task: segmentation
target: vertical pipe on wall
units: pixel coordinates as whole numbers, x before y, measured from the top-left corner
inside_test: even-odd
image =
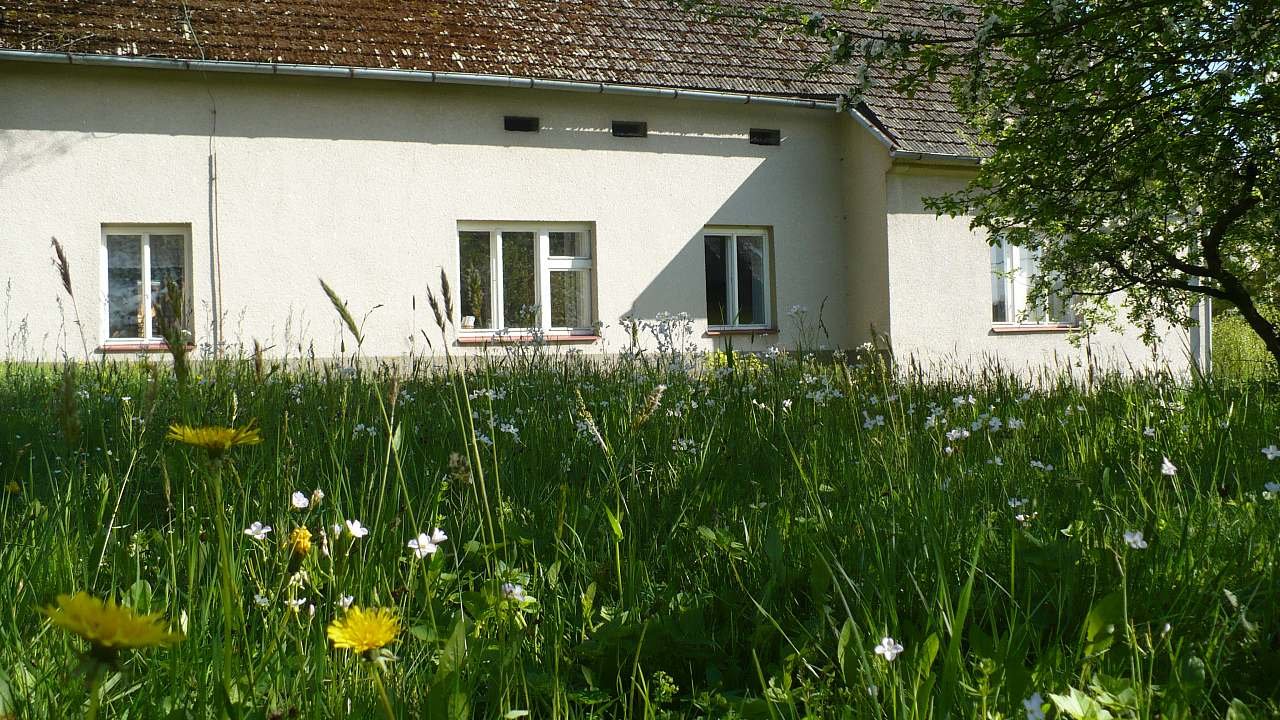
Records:
[[[208,207],[211,303],[212,317],[211,330],[213,335],[212,342],[215,357],[220,357],[222,349],[222,280],[220,247],[218,221],[218,192],[217,185],[218,179],[216,150],[210,136],[210,151],[208,157],[208,185],[209,200]]]

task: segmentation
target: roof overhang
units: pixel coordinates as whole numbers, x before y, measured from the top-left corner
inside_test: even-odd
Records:
[[[673,88],[613,83],[556,80],[521,76],[325,65],[105,55],[89,53],[34,51],[0,48],[0,61],[11,61],[90,66],[322,78],[390,81],[559,91],[766,106],[836,111],[843,110],[882,144],[895,162],[977,166],[981,161],[979,157],[907,151],[900,149],[872,111],[864,105],[845,107],[839,102],[820,99]]]
[[[955,155],[938,153],[918,152],[892,149],[889,156],[896,162],[919,164],[962,166],[976,167],[981,164],[982,158],[977,156]]]
[[[139,68],[186,71],[349,79],[359,79],[548,90],[714,102],[749,105],[799,108],[834,111],[838,108],[836,101],[755,94],[748,94],[624,84],[558,80],[519,76],[323,65],[103,55],[99,54],[18,50],[0,48],[0,60],[93,66]]]
[[[912,151],[901,149],[890,135],[888,130],[880,121],[873,111],[864,104],[860,103],[855,106],[845,108],[846,112],[862,127],[870,133],[889,151],[890,158],[897,163],[967,166],[977,166],[982,162],[979,156]]]

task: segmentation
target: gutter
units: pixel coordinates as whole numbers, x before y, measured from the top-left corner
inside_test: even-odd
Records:
[[[891,155],[895,152],[893,140],[884,132],[879,125],[875,123],[857,107],[847,108],[848,114],[853,117],[858,124],[873,135],[883,145],[890,150]]]
[[[951,155],[939,153],[918,152],[890,149],[891,160],[910,163],[938,164],[968,166],[976,166],[981,164],[982,159],[976,156]]]
[[[381,80],[547,90],[648,97],[837,111],[837,102],[774,96],[680,89],[626,84],[542,79],[522,76],[354,67],[287,63],[182,59],[0,49],[0,60],[96,66],[314,77]]]

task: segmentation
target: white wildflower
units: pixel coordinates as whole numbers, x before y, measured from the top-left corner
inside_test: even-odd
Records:
[[[269,533],[274,529],[271,526],[262,524],[261,522],[255,521],[249,527],[244,529],[243,533],[257,540],[264,540]]]
[[[347,520],[345,524],[347,532],[354,538],[361,538],[367,536],[369,533],[369,529],[363,526],[359,520]]]
[[[875,654],[882,656],[886,661],[891,662],[905,649],[891,637],[886,636],[881,640],[880,644],[875,647]]]
[[[408,542],[407,547],[414,551],[415,556],[420,559],[427,557],[438,551],[439,547],[448,537],[441,529],[435,528],[430,535],[422,533]]]
[[[1145,540],[1141,531],[1125,531],[1123,534],[1124,541],[1131,549],[1145,549],[1149,546]]]
[[[507,582],[501,586],[501,592],[505,598],[518,602],[523,602],[526,598],[525,591],[521,585]]]
[[[1022,703],[1026,713],[1027,720],[1045,720],[1046,715],[1044,711],[1045,701],[1039,692],[1035,692]]]

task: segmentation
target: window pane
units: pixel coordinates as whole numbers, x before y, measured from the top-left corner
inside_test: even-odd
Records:
[[[141,298],[142,270],[141,235],[107,235],[108,289],[108,333],[110,338],[143,338],[145,316]]]
[[[728,305],[727,250],[730,240],[729,236],[715,235],[705,235],[704,240],[706,293],[708,325],[726,325],[729,311]]]
[[[1024,247],[1019,250],[1019,262],[1018,273],[1020,277],[1022,287],[1019,298],[1023,316],[1019,321],[1029,323],[1040,323],[1049,320],[1043,303],[1032,304],[1027,297],[1032,281],[1038,274],[1038,262],[1034,253],[1029,251]]]
[[[535,327],[538,323],[538,310],[535,298],[535,260],[536,234],[532,232],[503,232],[502,237],[502,266],[501,279],[503,291],[503,304],[504,324],[508,327]]]
[[[166,286],[169,281],[175,283],[180,293],[185,293],[186,274],[185,269],[185,238],[182,234],[170,235],[162,235],[154,234],[149,236],[150,262],[150,298],[153,320],[151,336],[160,336],[160,328],[155,322],[155,318],[160,310],[160,305],[165,296]]]
[[[585,328],[591,326],[590,313],[590,275],[588,271],[552,271],[550,277],[551,326],[562,328]]]
[[[493,329],[490,297],[491,283],[491,248],[489,232],[464,231],[459,233],[460,274],[461,292],[461,309],[463,328],[468,327],[468,317],[473,318],[469,327]]]
[[[567,257],[590,258],[590,250],[586,234],[579,232],[570,232],[554,231],[549,233],[549,252],[552,257]]]
[[[1055,294],[1049,299],[1048,320],[1055,323],[1074,323],[1074,315],[1070,306],[1070,295],[1066,290],[1060,279],[1054,282]]]
[[[738,317],[733,320],[733,324],[748,325],[767,323],[768,286],[765,271],[765,242],[763,237],[755,236],[738,236],[737,241],[737,307]]]
[[[991,246],[992,322],[1010,322],[1009,296],[1006,260],[1006,247],[1002,245]]]

